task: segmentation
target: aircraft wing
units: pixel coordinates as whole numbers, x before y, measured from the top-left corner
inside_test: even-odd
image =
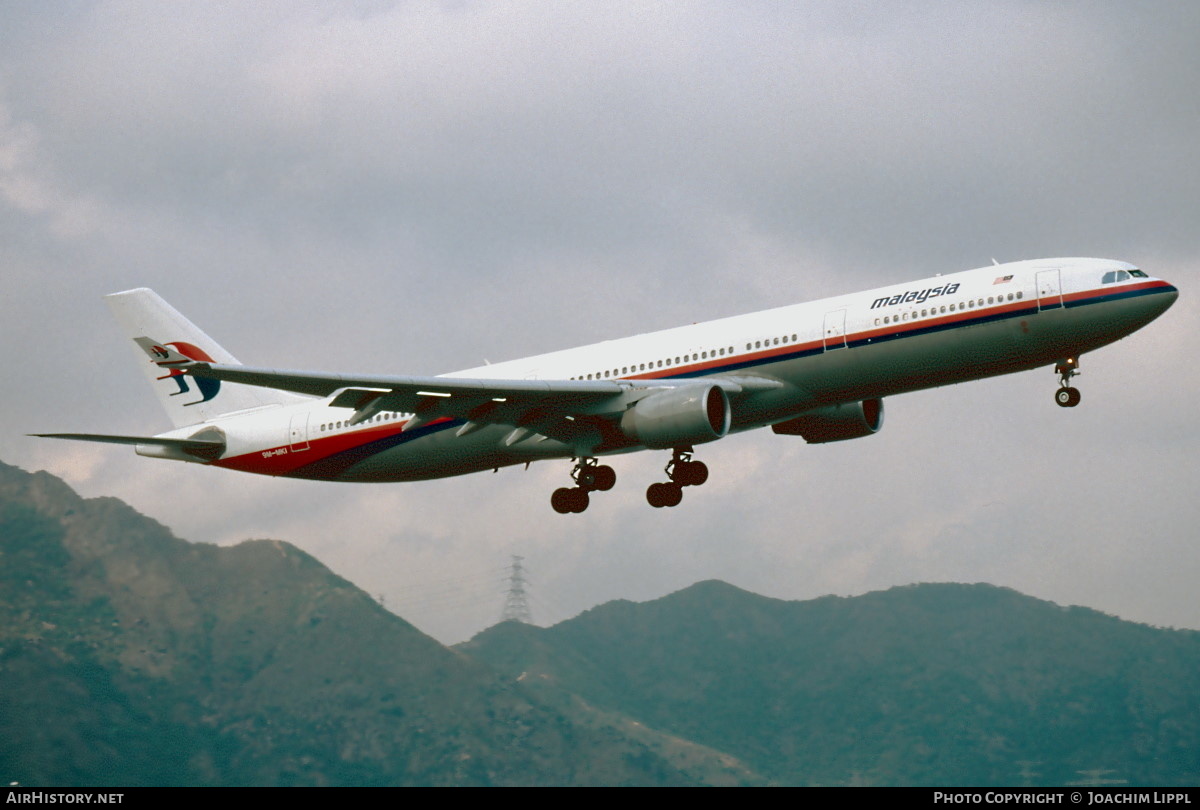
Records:
[[[192,363],[180,367],[189,374],[243,384],[268,387],[321,397],[334,396],[332,406],[350,408],[356,411],[351,423],[363,421],[384,410],[415,414],[405,427],[409,430],[435,419],[451,417],[483,422],[515,423],[525,421],[539,409],[559,415],[592,411],[607,401],[621,399],[627,388],[610,381],[491,380],[439,377],[350,375],[293,371],[202,363]],[[611,407],[620,408],[618,402],[611,402]]]
[[[362,422],[385,410],[414,414],[403,427],[407,431],[436,420],[453,417],[465,421],[458,434],[463,435],[487,424],[514,425],[509,445],[535,433],[566,440],[577,430],[574,421],[619,414],[639,399],[664,389],[696,385],[718,385],[731,395],[782,386],[778,381],[761,378],[681,378],[658,380],[546,380],[476,379],[445,377],[350,375],[270,369],[195,361],[148,337],[135,339],[156,364],[200,377],[271,388],[320,397],[333,396],[332,406],[354,409],[351,424]]]

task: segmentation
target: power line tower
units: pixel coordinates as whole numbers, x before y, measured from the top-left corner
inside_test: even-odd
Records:
[[[523,557],[516,555],[512,555],[512,563],[509,568],[509,586],[504,607],[502,612],[501,621],[515,621],[527,624],[532,624],[531,616],[526,597],[524,571],[522,564]]]

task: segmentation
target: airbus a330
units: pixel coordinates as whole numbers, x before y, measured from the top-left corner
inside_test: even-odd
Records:
[[[550,503],[558,513],[584,512],[593,493],[613,488],[617,474],[600,458],[638,450],[667,451],[666,480],[649,485],[645,498],[654,507],[678,506],[685,489],[707,481],[707,465],[694,457],[696,446],[757,427],[819,443],[867,437],[882,428],[884,397],[1051,365],[1059,380],[1054,400],[1063,408],[1079,405],[1080,392],[1071,385],[1081,355],[1121,339],[1154,320],[1176,301],[1178,289],[1124,261],[1066,258],[1014,262],[661,331],[430,377],[333,374],[246,367],[148,288],[106,296],[116,318],[135,343],[147,374],[176,428],[158,435],[36,434],[40,436],[135,445],[137,454],[275,476],[354,482],[397,482],[447,477],[547,459],[573,460],[572,485],[555,490]]]

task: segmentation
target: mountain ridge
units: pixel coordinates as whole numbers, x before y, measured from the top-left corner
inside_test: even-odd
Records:
[[[258,540],[227,547],[188,543],[114,498],[82,499],[56,478],[0,464],[0,774],[23,785],[254,784],[743,784],[758,778],[733,759],[690,742],[680,745],[650,730],[624,733],[625,722],[591,710],[582,702],[548,702],[496,676],[488,666],[429,638],[301,550],[280,541]]]
[[[229,547],[189,543],[114,498],[82,499],[57,478],[0,464],[0,776],[27,785],[179,785],[902,784],[975,785],[1066,784],[1102,769],[1128,784],[1188,785],[1200,780],[1200,633],[1138,625],[1089,608],[1063,606],[986,583],[922,583],[854,596],[792,601],[762,596],[718,580],[702,581],[649,602],[611,601],[549,628],[504,622],[453,648],[443,647],[301,550],[279,540],[251,540]]]
[[[860,596],[788,601],[758,596],[725,583],[703,582],[646,603],[609,602],[552,627],[518,634],[491,627],[460,647],[507,675],[539,680],[665,731],[722,749],[779,783],[987,784],[1066,783],[1086,771],[1118,765],[1126,780],[1140,784],[1187,784],[1199,774],[1200,711],[1193,696],[1200,685],[1200,633],[1139,625],[1087,608],[1060,605],[989,584],[931,583],[901,586]]]

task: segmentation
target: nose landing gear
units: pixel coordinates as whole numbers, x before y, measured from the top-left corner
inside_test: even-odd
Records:
[[[590,492],[595,491],[608,491],[615,485],[616,477],[615,471],[607,465],[600,465],[595,458],[581,458],[570,475],[577,486],[569,488],[565,487],[555,490],[551,498],[552,509],[561,514],[580,513],[586,510],[590,502]]]
[[[1059,374],[1060,380],[1060,386],[1055,395],[1055,401],[1061,407],[1074,407],[1078,405],[1081,399],[1081,395],[1079,391],[1069,385],[1070,379],[1079,373],[1078,368],[1078,357],[1072,356],[1059,361],[1055,367],[1055,372]]]
[[[677,506],[681,501],[684,486],[700,486],[708,480],[709,470],[703,462],[692,460],[692,448],[677,448],[664,470],[670,480],[667,482],[651,484],[646,493],[647,503],[656,508]]]

